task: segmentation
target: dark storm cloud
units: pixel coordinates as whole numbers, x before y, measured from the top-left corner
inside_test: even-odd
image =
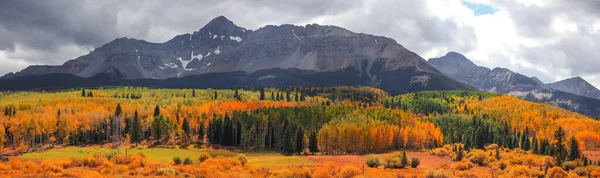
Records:
[[[23,0],[10,0],[0,2],[0,24],[2,31],[2,41],[0,49],[7,50],[14,50],[16,43],[27,46],[28,48],[51,51],[64,44],[73,43],[80,45],[98,46],[117,35],[114,29],[116,22],[116,18],[111,8],[107,8],[102,4],[90,3],[86,3],[82,1],[53,1],[49,0],[45,1]]]
[[[359,5],[357,1],[347,1],[343,0],[323,1],[314,0],[306,1],[268,1],[264,0],[248,1],[191,0],[171,1],[148,1],[142,0],[122,1],[114,0],[92,1],[64,0],[46,0],[42,1],[28,0],[5,0],[0,2],[0,52],[5,55],[0,61],[4,67],[0,71],[0,75],[10,71],[16,71],[22,69],[23,65],[11,65],[7,63],[11,60],[18,60],[23,64],[60,64],[68,60],[87,53],[90,49],[100,46],[116,38],[127,37],[142,39],[155,42],[163,42],[179,34],[196,31],[213,18],[223,14],[247,28],[257,28],[267,23],[292,23],[307,20],[316,16],[339,13],[352,6]]]

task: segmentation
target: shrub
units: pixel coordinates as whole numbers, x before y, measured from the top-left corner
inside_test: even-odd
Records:
[[[389,157],[385,158],[384,165],[384,169],[389,168],[389,169],[393,169],[400,168],[400,164],[401,164],[399,159],[395,159],[392,155],[392,157]]]
[[[420,164],[420,160],[417,158],[412,158],[410,162],[411,164],[409,165],[413,168],[417,168]]]
[[[485,146],[485,149],[489,151],[498,149],[500,147],[496,144],[491,144],[487,146]]]
[[[236,157],[237,161],[238,159],[242,165],[242,166],[246,166],[245,165],[247,162],[247,157],[243,154],[238,154]]]
[[[350,178],[361,174],[362,171],[358,168],[354,166],[344,166],[340,168],[339,168],[336,174],[336,177],[345,178]]]
[[[293,167],[289,168],[291,172],[291,175],[286,177],[308,178],[311,178],[312,173],[311,169],[304,167],[306,168],[291,168]]]
[[[372,168],[376,168],[382,165],[382,161],[380,157],[376,155],[367,155],[366,158],[365,162],[368,166]]]
[[[576,168],[572,171],[575,173],[579,176],[587,176],[588,172],[587,168],[583,167],[579,167],[577,168]]]
[[[556,166],[554,167],[549,169],[547,175],[547,177],[567,177],[567,172],[562,169],[561,167]]]
[[[401,153],[395,153],[390,156],[390,157],[385,159],[385,163],[384,168],[396,169],[405,168],[405,167],[410,165],[410,164],[407,157],[405,152]]]
[[[130,164],[131,162],[131,161],[130,157],[123,155],[115,155],[117,156],[113,156],[113,158],[111,160],[115,163],[121,165],[126,164]]]
[[[331,171],[328,169],[324,167],[318,167],[320,168],[316,168],[312,175],[313,178],[327,178],[332,177],[331,175]]]
[[[562,165],[563,169],[565,169],[567,171],[572,170],[578,167],[582,166],[581,162],[577,161],[567,161],[569,162],[564,162]]]
[[[508,176],[513,177],[532,177],[532,175],[531,171],[527,166],[519,165],[513,165],[515,166],[511,166],[508,171]]]
[[[453,177],[453,173],[448,170],[444,169],[429,169],[425,171],[424,177],[427,178],[449,178]]]
[[[184,165],[189,165],[193,164],[192,158],[191,160],[189,157],[186,157],[183,162]]]
[[[498,164],[497,165],[499,169],[503,170],[507,168],[508,167],[508,163],[505,161],[500,161],[496,163]]]
[[[461,162],[457,162],[453,164],[453,168],[457,170],[462,170],[460,171],[468,170],[472,168],[472,164],[471,162],[463,161],[459,161]]]
[[[199,163],[201,163],[205,161],[210,158],[211,158],[210,154],[209,154],[205,152],[201,152],[198,158]]]
[[[593,171],[590,173],[590,177],[600,177],[600,171]]]
[[[102,160],[98,158],[95,158],[90,156],[86,156],[82,159],[83,163],[83,166],[91,167],[95,167],[94,168],[99,166],[102,165]],[[104,159],[106,159],[105,157]]]
[[[486,166],[488,162],[487,157],[487,155],[485,151],[481,150],[476,150],[471,152],[467,155],[467,159],[473,163],[477,164],[480,166]]]
[[[115,151],[112,152],[107,153],[103,156],[106,158],[110,160],[111,159],[119,153]]]
[[[431,150],[428,152],[432,155],[439,156],[448,156],[450,155],[450,151],[446,150],[448,149],[442,148],[436,148]]]
[[[200,168],[205,169],[211,170],[226,171],[239,167],[241,168],[242,164],[241,163],[238,159],[234,158],[213,158],[205,161],[200,164]]]
[[[172,159],[175,165],[178,165],[182,163],[182,161],[180,157],[178,156],[177,156]]]

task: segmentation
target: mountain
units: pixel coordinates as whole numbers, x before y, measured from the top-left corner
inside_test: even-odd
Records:
[[[179,35],[164,43],[153,43],[130,38],[119,38],[94,50],[88,54],[69,61],[59,66],[31,66],[19,72],[5,75],[2,79],[18,78],[28,76],[55,74],[68,74],[84,78],[92,78],[96,76],[108,76],[114,80],[168,79],[212,73],[244,72],[244,75],[251,75],[258,71],[270,69],[296,69],[312,73],[343,73],[340,77],[361,78],[360,83],[384,89],[393,94],[422,90],[467,89],[473,88],[448,78],[418,55],[389,38],[353,32],[336,26],[323,26],[315,24],[302,26],[286,25],[275,26],[269,25],[254,31],[239,27],[225,17],[221,16],[212,20],[198,31],[191,33]],[[333,80],[348,81],[342,78],[333,78]]]
[[[538,85],[545,85],[544,82],[542,82],[539,78],[535,77],[531,77],[531,79],[538,83]]]
[[[599,90],[595,87],[582,78],[580,77],[574,77],[567,79],[563,80],[552,83],[546,84],[550,87],[554,89],[571,93],[575,94],[592,98],[600,99],[600,90]]]
[[[502,93],[525,99],[533,102],[553,104],[566,109],[597,118],[600,116],[600,101],[598,98],[589,96],[598,96],[599,91],[584,80],[578,77],[546,85],[536,77],[529,77],[504,68],[495,68],[491,70],[484,67],[478,66],[461,54],[454,52],[450,52],[441,57],[429,59],[428,62],[430,63],[443,73],[453,79],[460,82],[486,91]]]
[[[461,54],[454,52],[450,52],[443,56],[438,58],[434,58],[427,60],[444,74],[462,83],[467,84],[485,91],[504,93],[509,93],[515,91],[528,91],[545,88],[538,80],[536,80],[504,68],[495,68],[492,70],[484,67],[478,66]]]

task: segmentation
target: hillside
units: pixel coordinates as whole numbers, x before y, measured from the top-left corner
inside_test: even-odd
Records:
[[[510,96],[480,91],[430,91],[391,96],[381,90],[367,87],[294,87],[233,89],[155,89],[128,87],[105,89],[84,89],[48,92],[12,92],[0,93],[0,107],[5,112],[0,117],[0,144],[3,153],[11,160],[0,164],[0,176],[10,172],[14,175],[37,176],[53,170],[57,176],[93,175],[106,176],[154,176],[193,175],[200,176],[242,174],[262,177],[288,175],[329,175],[340,174],[388,177],[399,174],[410,174],[418,176],[441,174],[453,176],[481,177],[489,174],[513,177],[523,173],[508,170],[519,169],[530,175],[545,175],[539,168],[562,163],[573,166],[570,172],[580,174],[574,168],[596,169],[576,164],[579,160],[591,164],[585,156],[598,150],[600,145],[600,121],[550,105],[530,102]],[[560,144],[582,156],[575,157],[555,151]],[[382,158],[389,160],[388,164],[368,161]],[[557,140],[557,131],[563,134],[560,139],[569,138],[569,141]],[[20,169],[22,164],[36,169]],[[510,162],[501,169],[496,166]],[[576,142],[579,147],[567,146]],[[295,155],[305,155],[316,154],[308,157]],[[256,169],[269,171],[251,171]]]

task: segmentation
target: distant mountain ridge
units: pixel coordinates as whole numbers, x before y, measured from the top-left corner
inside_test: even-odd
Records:
[[[484,67],[478,66],[461,54],[454,52],[450,52],[443,56],[438,58],[434,58],[427,60],[444,74],[462,83],[467,84],[485,91],[504,93],[509,93],[513,91],[529,91],[544,88],[544,85],[533,79],[505,68],[495,68],[492,70]]]
[[[600,91],[586,81],[579,77],[569,79],[549,84],[545,84],[536,77],[529,77],[504,68],[495,68],[491,70],[485,67],[478,66],[461,54],[454,52],[450,52],[441,57],[429,59],[428,62],[430,63],[443,73],[459,82],[473,86],[481,90],[502,93],[522,98],[530,101],[553,104],[561,107],[567,109],[597,118],[600,116]]]
[[[323,26],[315,24],[302,26],[286,25],[275,26],[269,25],[253,31],[238,26],[223,16],[218,16],[196,32],[179,35],[164,43],[154,43],[128,38],[119,38],[100,47],[85,55],[69,61],[59,66],[31,66],[19,72],[5,75],[2,79],[18,79],[9,81],[17,82],[19,78],[25,77],[29,80],[37,77],[28,77],[53,74],[69,74],[83,78],[92,78],[96,76],[108,76],[115,80],[170,79],[207,74],[221,76],[217,73],[243,72],[247,75],[252,75],[259,71],[278,69],[285,71],[289,69],[303,70],[307,73],[321,73],[325,72],[344,75],[331,75],[339,78],[321,79],[347,81],[343,78],[357,78],[361,81],[348,81],[347,85],[359,83],[383,89],[392,94],[426,90],[474,89],[446,76],[418,55],[389,38],[353,32],[336,26]],[[185,80],[189,82],[212,82],[207,77],[200,81]],[[317,80],[312,83],[322,83]]]
[[[570,78],[552,83],[546,84],[550,87],[554,89],[567,92],[572,93],[579,95],[597,99],[600,99],[600,90],[599,90],[581,77],[572,77],[574,78]]]

